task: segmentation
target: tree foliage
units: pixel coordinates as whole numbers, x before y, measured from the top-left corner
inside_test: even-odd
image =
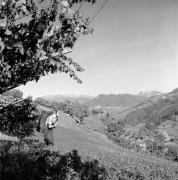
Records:
[[[4,97],[4,101],[2,101],[3,98],[1,98],[1,104],[3,103],[3,108],[0,109],[0,130],[1,132],[9,135],[14,136],[21,138],[23,138],[32,134],[36,125],[36,120],[38,116],[35,106],[33,103],[31,98],[26,99],[22,102],[18,103],[18,101],[16,104],[14,103],[19,100],[16,98],[17,99],[6,97],[7,98]]]
[[[4,143],[0,143],[0,159],[1,157],[0,166],[0,172],[2,180],[24,180],[24,176],[26,180],[35,180],[40,179],[49,180],[47,179],[54,180],[75,180],[73,179],[80,180],[105,180],[107,176],[106,170],[103,166],[99,164],[98,160],[83,161],[76,150],[66,154],[61,155],[59,152],[52,152],[48,150],[44,150],[42,144],[35,142],[30,142],[30,145],[27,141],[23,141],[25,142],[20,144],[20,150],[19,147],[19,143],[8,142]]]
[[[68,100],[67,100],[63,102],[58,102],[54,101],[53,103],[53,101],[51,102],[43,98],[36,98],[35,101],[36,104],[39,104],[46,107],[52,107],[54,109],[59,110],[69,115],[74,118],[78,119],[81,122],[83,122],[84,118],[89,116],[89,109],[87,105],[79,102],[78,101],[72,102]]]
[[[82,104],[78,102],[64,101],[66,102],[63,102],[59,104],[58,104],[56,108],[64,112],[65,113],[66,113],[75,118],[77,118],[81,121],[79,122],[83,122],[84,118],[89,116],[89,110],[87,105],[83,104]]]
[[[31,0],[3,0],[0,6],[0,93],[1,93],[18,86],[34,80],[38,81],[41,76],[45,76],[49,73],[63,72],[67,73],[80,84],[81,81],[76,74],[76,71],[81,72],[83,70],[80,65],[64,54],[65,49],[73,49],[74,46],[81,34],[88,34],[93,31],[89,26],[89,18],[84,18],[79,11],[74,12],[72,9],[76,3],[80,3],[82,0],[61,0],[63,1],[55,0],[48,1],[42,0],[39,2]],[[94,0],[88,0],[85,2],[93,3],[96,1]]]

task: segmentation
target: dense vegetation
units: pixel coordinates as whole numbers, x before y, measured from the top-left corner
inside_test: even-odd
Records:
[[[178,178],[178,173],[177,171],[178,165],[173,163],[156,158],[142,155],[144,154],[136,154],[133,152],[126,151],[122,154],[116,152],[114,153],[107,152],[95,150],[96,151],[90,150],[90,151],[96,158],[96,160],[92,160],[89,158],[81,158],[75,150],[69,153],[54,152],[47,149],[44,149],[44,145],[35,140],[27,140],[20,143],[20,150],[18,142],[6,142],[0,143],[0,150],[1,162],[0,167],[1,179],[10,180],[13,176],[13,179],[22,179],[25,177],[30,180],[41,179],[52,179],[56,180],[60,179],[69,180],[106,180],[104,179],[113,180],[117,179],[122,180],[146,180],[150,179],[159,180],[174,180]]]
[[[30,136],[34,131],[35,126],[36,128],[36,122],[38,115],[38,113],[35,107],[35,105],[30,97],[26,99],[22,100],[17,98],[13,98],[12,96],[1,96],[0,99],[1,100],[0,107],[1,107],[0,112],[0,131],[4,133],[12,136],[16,136],[20,138],[25,138],[23,137]]]
[[[99,163],[97,160],[87,161],[82,161],[76,150],[74,150],[70,153],[64,154],[66,155],[61,155],[60,153],[44,149],[43,145],[37,141],[31,140],[27,140],[20,143],[20,149],[19,146],[19,142],[9,142],[11,141],[4,142],[0,142],[0,156],[1,160],[0,167],[0,178],[3,180],[24,180],[24,176],[26,180],[34,180],[41,179],[48,180],[46,179],[55,180],[77,180],[81,179],[86,180],[84,179],[93,180],[102,180],[106,179],[106,171],[104,167],[99,165]]]
[[[45,99],[41,98],[37,98],[35,101],[35,103],[39,104],[43,106],[48,107],[48,106],[61,111],[69,115],[74,118],[78,119],[81,123],[84,121],[84,118],[89,116],[89,110],[88,106],[83,103],[79,103],[78,101],[72,102],[67,100],[64,102],[49,101]]]
[[[20,85],[25,84],[30,81],[38,81],[40,77],[52,73],[62,72],[67,73],[80,84],[81,81],[76,74],[76,71],[80,72],[84,70],[80,65],[64,54],[65,49],[73,49],[74,46],[81,34],[90,34],[93,30],[89,26],[90,23],[89,18],[84,18],[79,11],[74,12],[73,8],[76,3],[80,3],[80,0],[64,1],[51,0],[51,1],[42,0],[36,1],[30,0],[2,0],[0,7],[0,93],[3,93]],[[94,3],[96,0],[87,0],[88,3]]]
[[[103,108],[92,108],[91,111],[93,115],[99,115],[104,114],[104,110],[101,109]]]
[[[79,103],[80,102],[73,102],[68,101],[58,104],[56,102],[56,108],[68,114],[74,118],[78,118],[80,122],[83,122],[85,117],[88,117],[89,115],[89,110],[87,105]]]

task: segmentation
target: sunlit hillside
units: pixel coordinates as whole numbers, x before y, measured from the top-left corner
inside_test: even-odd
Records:
[[[54,131],[55,141],[55,146],[50,148],[51,149],[59,151],[62,153],[70,151],[74,149],[78,150],[84,159],[88,157],[93,158],[99,159],[103,163],[109,168],[114,167],[113,171],[112,178],[114,180],[121,169],[128,168],[128,171],[135,171],[139,174],[141,174],[146,177],[150,177],[153,176],[155,180],[157,176],[162,176],[162,179],[166,179],[166,175],[170,179],[174,180],[174,179],[178,178],[178,174],[176,173],[178,166],[176,163],[151,156],[146,155],[134,152],[133,150],[128,150],[121,147],[115,144],[104,135],[101,130],[105,128],[99,120],[93,117],[93,119],[88,118],[83,125],[76,123],[74,119],[65,114],[63,114],[59,121],[57,126]],[[43,137],[42,133],[38,133],[36,137],[43,141]],[[163,175],[160,174],[163,169]],[[163,168],[160,172],[159,168]],[[169,171],[167,168],[169,165]]]

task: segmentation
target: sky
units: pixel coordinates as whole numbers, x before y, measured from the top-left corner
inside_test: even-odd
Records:
[[[43,77],[37,82],[30,82],[23,86],[17,87],[23,91],[25,96],[29,95],[36,97],[52,94],[71,95],[86,95],[95,96],[101,94],[119,94],[128,93],[135,94],[143,90],[155,90],[163,92],[168,92],[178,87],[178,4],[178,0],[109,0],[108,2],[102,10],[93,21],[91,25],[94,29],[94,34],[87,36],[81,36],[72,53],[68,55],[78,62],[86,71],[77,74],[84,83],[79,84],[64,73],[59,73]],[[84,16],[92,17],[105,0],[97,0],[98,2],[92,6],[85,3],[81,10]]]

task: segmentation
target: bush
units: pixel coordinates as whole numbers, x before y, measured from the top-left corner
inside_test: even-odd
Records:
[[[36,140],[25,140],[21,142],[4,141],[0,141],[0,174],[1,180],[20,180],[24,179],[31,180],[37,179],[42,180],[104,180],[151,180],[173,180],[178,179],[178,171],[177,173],[178,165],[169,161],[164,160],[151,156],[147,156],[141,153],[135,153],[132,151],[125,150],[121,154],[121,150],[117,152],[110,153],[110,152],[105,153],[100,151],[95,151],[95,158],[100,160],[90,160],[86,157],[83,161],[76,150],[66,154],[62,154],[58,152],[54,152],[44,149],[44,144],[40,143]],[[103,167],[101,163],[105,165]]]
[[[124,127],[125,127],[125,123],[123,121],[119,121],[116,123],[110,123],[108,126],[108,132],[114,135],[115,136],[119,137],[125,132]]]
[[[87,105],[77,102],[65,101],[66,102],[62,102],[57,105],[56,104],[56,109],[58,109],[65,113],[66,113],[75,118],[75,117],[80,120],[81,124],[84,120],[84,118],[89,116],[89,110]]]
[[[0,110],[0,131],[8,135],[12,136],[16,136],[20,138],[23,138],[30,135],[34,132],[34,127],[36,127],[36,121],[38,116],[35,105],[33,103],[31,98],[27,98],[29,99],[25,99],[23,102],[15,104],[15,106],[13,103],[1,109]]]
[[[83,162],[75,149],[69,153],[62,155],[58,152],[54,152],[47,150],[43,149],[44,145],[37,141],[31,140],[21,142],[1,141],[0,144],[0,168],[1,180],[24,180],[24,178],[27,180],[35,180],[39,179],[48,180],[46,179],[55,180],[102,180],[106,179],[106,172],[104,167],[100,165],[98,161],[96,160],[87,161]]]
[[[93,116],[94,115],[103,114],[105,112],[100,108],[93,108],[92,111]]]

